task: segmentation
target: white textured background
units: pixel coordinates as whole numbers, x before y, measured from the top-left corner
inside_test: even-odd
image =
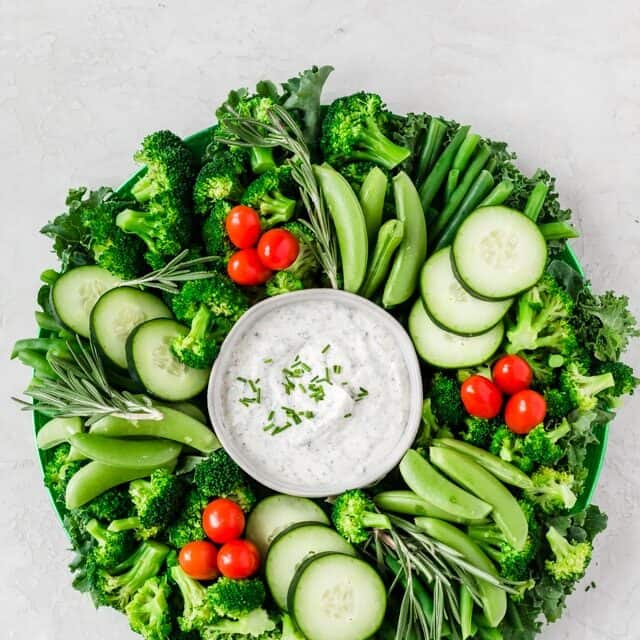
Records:
[[[122,616],[108,610],[95,611],[88,599],[71,590],[65,539],[41,484],[28,415],[20,414],[6,396],[21,392],[30,373],[7,359],[13,341],[36,331],[32,317],[38,272],[53,263],[48,242],[36,230],[61,210],[68,185],[117,185],[133,170],[131,155],[143,135],[161,127],[186,135],[210,124],[213,110],[230,89],[262,78],[283,79],[312,64],[333,64],[337,70],[328,85],[327,97],[363,88],[379,91],[394,110],[430,110],[471,124],[482,134],[510,141],[527,171],[543,165],[556,173],[564,204],[573,208],[583,238],[573,243],[596,287],[628,291],[638,314],[640,259],[640,8],[636,2],[554,1],[352,0],[224,2],[113,0],[0,0],[0,379],[5,384],[0,406],[0,637],[7,640],[110,640],[132,637]],[[638,400],[622,411],[613,429],[609,453],[595,500],[609,513],[610,527],[599,543],[587,581],[596,580],[596,591],[577,590],[565,618],[542,635],[552,640],[637,640],[640,636],[640,433],[632,415],[640,409]],[[629,355],[640,366],[638,347]]]

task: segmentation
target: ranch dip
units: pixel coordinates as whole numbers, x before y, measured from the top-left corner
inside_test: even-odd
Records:
[[[271,477],[304,490],[340,481],[346,487],[362,486],[362,479],[377,469],[388,470],[390,453],[406,433],[412,400],[408,368],[396,335],[390,328],[388,319],[338,299],[302,298],[294,303],[272,307],[233,339],[232,349],[225,358],[224,369],[217,372],[222,415],[228,437],[244,462],[241,466],[258,478]]]

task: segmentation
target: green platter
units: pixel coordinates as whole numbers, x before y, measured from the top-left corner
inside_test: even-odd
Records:
[[[598,482],[604,463],[607,448],[609,425],[599,425],[594,430],[598,442],[591,445],[588,449],[585,464],[588,470],[588,474],[583,491],[575,506],[574,511],[582,511],[590,504]],[[184,139],[186,143],[197,157],[201,158],[210,139],[211,128],[207,128]],[[580,264],[573,251],[567,246],[563,260],[582,275],[585,275]],[[117,193],[121,195],[126,194],[132,186],[145,170],[141,169],[133,175],[118,188]],[[48,417],[36,411],[34,415],[34,434],[36,434],[48,420]],[[56,502],[51,495],[52,504],[62,523],[66,512],[64,504]],[[48,459],[49,452],[37,449],[42,471]]]

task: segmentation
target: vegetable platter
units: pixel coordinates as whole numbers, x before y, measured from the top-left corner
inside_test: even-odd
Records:
[[[254,90],[236,89],[217,110],[213,126],[183,140],[168,130],[149,134],[133,154],[141,169],[119,188],[70,189],[65,211],[44,226],[59,263],[42,274],[36,314],[39,336],[17,341],[12,356],[35,371],[21,404],[34,413],[36,438],[46,486],[73,547],[72,583],[98,606],[114,607],[128,617],[132,631],[149,640],[305,640],[468,640],[524,640],[545,635],[545,624],[557,620],[594,554],[594,537],[606,528],[606,515],[590,502],[605,454],[608,427],[623,397],[632,393],[638,381],[620,357],[638,331],[624,295],[593,292],[566,242],[578,235],[547,171],[523,175],[506,144],[482,137],[466,125],[426,113],[392,114],[376,93],[359,92],[323,103],[320,94],[332,67],[312,67],[282,84],[260,81]],[[251,478],[255,476],[309,483],[329,479],[342,481],[340,493],[315,499],[279,493]],[[422,384],[410,393],[404,365],[378,317],[380,313],[413,342]],[[418,435],[373,485],[358,480],[382,467],[386,442],[411,427]],[[249,331],[225,340],[259,306],[279,296],[291,297]],[[323,303],[322,289],[341,289],[376,311],[368,318],[337,300]],[[256,462],[240,464],[220,444],[224,432]],[[423,414],[412,426],[408,407],[417,400]],[[212,366],[222,388],[206,392]],[[295,295],[302,289],[312,298],[307,310]],[[220,405],[207,415],[206,400]]]

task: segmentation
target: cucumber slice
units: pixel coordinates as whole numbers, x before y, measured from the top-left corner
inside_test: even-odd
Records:
[[[97,300],[108,290],[118,285],[121,281],[105,269],[95,266],[82,266],[69,271],[56,280],[51,289],[51,300],[53,309],[58,319],[62,324],[81,336],[87,338],[90,334],[90,314]]]
[[[352,555],[356,553],[352,546],[335,531],[325,525],[312,522],[295,524],[281,532],[273,541],[270,546],[265,561],[265,576],[273,598],[277,605],[283,609],[287,608],[287,595],[289,587],[298,568],[304,560],[316,554],[329,551]]]
[[[504,333],[504,327],[501,321],[487,332],[476,336],[466,337],[446,331],[434,323],[424,308],[422,300],[418,298],[410,312],[408,325],[410,334],[417,352],[423,360],[432,365],[442,368],[461,368],[475,366],[488,360],[498,349],[502,341]]]
[[[44,450],[53,448],[65,442],[69,442],[71,436],[82,433],[83,429],[83,420],[79,417],[56,417],[46,423],[38,432],[36,438],[37,447]]]
[[[436,324],[448,331],[465,336],[474,336],[488,331],[502,319],[510,307],[513,299],[501,301],[486,301],[474,297],[465,290],[455,277],[451,262],[451,247],[445,247],[431,256],[422,268],[420,279],[421,296],[426,310]]]
[[[501,206],[479,208],[463,222],[453,242],[452,255],[456,274],[462,284],[471,294],[490,299],[505,299],[516,295],[534,285],[543,274],[547,258],[547,247],[546,242],[537,225],[530,218],[515,210]]]
[[[263,559],[271,542],[281,531],[294,524],[301,522],[315,522],[326,525],[330,524],[329,519],[321,507],[309,499],[280,494],[267,496],[257,504],[251,512],[248,519],[246,529],[246,537],[256,545]]]
[[[92,338],[108,361],[121,369],[127,369],[126,348],[126,341],[135,327],[149,319],[158,318],[171,318],[172,314],[166,305],[156,295],[131,287],[120,287],[108,291],[101,296],[94,306],[90,316],[90,329]]]
[[[387,599],[385,585],[373,567],[363,560],[339,553],[324,553],[311,558],[300,567],[295,576],[288,594],[289,610],[296,624],[308,640],[365,640],[372,637],[381,626],[386,612]]]
[[[190,399],[202,392],[208,383],[210,371],[206,369],[194,369],[180,362],[173,353],[170,346],[175,337],[187,335],[188,329],[172,319],[157,318],[142,323],[135,328],[128,338],[126,345],[127,360],[131,376],[138,380],[149,393],[160,399],[175,402]]]

